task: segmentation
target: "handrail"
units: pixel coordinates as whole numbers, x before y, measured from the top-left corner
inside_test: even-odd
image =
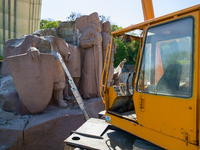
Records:
[[[112,51],[113,43],[113,38],[114,38],[112,34],[110,47],[109,56],[108,62],[107,66],[108,64],[107,69],[105,81],[104,92],[105,94],[107,87],[107,85],[108,75],[110,67],[110,63]]]
[[[104,74],[107,61],[107,56],[109,48],[109,43],[107,46],[106,54],[105,58],[104,65],[102,73],[101,81],[100,86],[100,95],[102,99],[103,103],[105,103],[104,97],[102,95],[102,83],[104,78]],[[105,88],[105,87],[104,86],[104,88]]]

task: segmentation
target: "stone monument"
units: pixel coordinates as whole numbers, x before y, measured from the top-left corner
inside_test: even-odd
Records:
[[[50,100],[52,95],[53,90],[53,98],[55,103],[61,108],[66,108],[67,104],[63,100],[63,90],[65,86],[65,77],[64,72],[62,66],[60,62],[56,57],[55,52],[59,52],[63,56],[64,60],[68,60],[69,52],[67,46],[66,48],[66,43],[63,39],[55,37],[46,37],[29,36],[21,38],[19,43],[15,44],[11,44],[15,40],[9,40],[5,45],[9,45],[5,51],[7,55],[3,70],[4,75],[10,75],[10,70],[18,93],[20,98],[21,106],[22,110],[21,114],[34,113],[41,113],[45,109],[48,104]],[[24,48],[28,48],[27,55],[24,52]],[[40,53],[44,53],[48,54],[48,58],[42,54]],[[39,96],[35,101],[35,95]],[[47,85],[48,85],[49,89],[45,90]],[[45,76],[45,73],[49,72],[49,74]],[[43,60],[41,60],[41,57],[46,58]],[[41,107],[36,108],[39,104]],[[37,92],[43,94],[36,94]],[[9,58],[8,56],[14,56]],[[49,59],[53,57],[53,60]],[[32,97],[30,93],[33,93]],[[31,106],[35,109],[30,108]],[[9,68],[7,67],[9,63]],[[45,94],[46,90],[48,92]],[[28,105],[28,100],[30,102]]]
[[[70,56],[68,61],[65,61],[65,63],[72,77],[77,88],[79,87],[79,84],[81,76],[81,48],[77,46],[74,46],[70,44],[68,44],[69,48]],[[67,76],[66,79],[66,85],[64,91],[64,99],[69,100],[71,100],[72,99],[73,95],[70,89],[71,89],[69,84],[68,81]]]
[[[101,76],[103,67],[102,50],[102,38],[100,25],[100,21],[98,15],[98,13],[94,12],[96,13],[93,13],[88,16],[83,16],[79,18],[76,19],[76,26],[80,31],[82,35],[80,38],[80,47],[84,49],[84,53],[83,57],[82,68],[81,78],[80,85],[80,92],[84,98],[99,97],[99,92]]]
[[[25,112],[38,113],[42,112],[50,100],[49,96],[57,103],[60,108],[66,108],[67,104],[62,99],[71,100],[73,96],[67,78],[59,61],[56,56],[56,52],[60,53],[73,79],[83,98],[84,99],[99,97],[100,83],[107,46],[111,42],[110,31],[110,24],[108,21],[101,24],[97,13],[96,12],[89,15],[82,16],[74,22],[62,22],[57,29],[46,29],[34,32],[33,35],[22,36],[22,38],[9,40],[5,43],[4,58],[2,76],[5,77],[12,74],[21,102],[22,108],[24,108]],[[116,44],[113,44],[111,60],[108,78],[108,87],[118,83],[121,75],[120,72],[121,67],[115,70],[113,66],[114,55],[116,48]],[[28,94],[30,89],[37,89],[40,94],[42,86],[39,84],[43,82],[43,77],[46,83],[49,78],[49,92],[46,100],[39,100],[45,98],[40,98],[36,101],[28,97],[35,97]],[[36,105],[39,105],[39,101],[45,102],[40,108],[36,109]],[[31,101],[30,105],[35,105],[33,110],[29,107],[28,101]],[[17,100],[17,93],[11,93]],[[48,68],[50,68],[49,73],[52,75],[44,75],[48,72]],[[43,74],[41,70],[47,69]],[[20,92],[27,90],[26,94]],[[66,41],[72,42],[70,44],[66,43]],[[35,70],[28,70],[31,68],[35,68]],[[23,82],[25,86],[19,85]],[[23,89],[29,86],[31,87],[24,90]],[[48,62],[46,57],[50,57]],[[17,74],[21,71],[21,76]],[[12,55],[14,57],[7,58]],[[51,73],[52,67],[54,71]],[[9,111],[9,107],[5,108]],[[10,63],[7,63],[9,59]],[[15,63],[16,59],[18,63]],[[18,71],[16,74],[16,68]],[[38,89],[36,88],[38,83]],[[18,58],[21,59],[19,62]],[[45,57],[42,61],[41,59]],[[23,71],[20,70],[23,68]],[[29,82],[30,79],[31,85]],[[20,80],[24,79],[24,81]],[[34,90],[32,90],[33,94]],[[7,102],[6,106],[8,106]]]

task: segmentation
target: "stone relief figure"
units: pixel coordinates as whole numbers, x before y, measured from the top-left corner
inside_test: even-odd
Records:
[[[96,13],[93,13],[88,16],[83,16],[79,18],[76,19],[76,25],[77,27],[80,31],[82,35],[80,38],[80,47],[84,49],[84,54],[83,58],[82,69],[80,85],[80,92],[84,99],[94,97],[99,97],[99,92],[101,76],[103,67],[102,52],[102,37],[101,32],[100,21],[98,15],[98,13],[94,12]]]
[[[53,51],[58,52],[60,53],[63,58],[64,61],[77,87],[78,88],[81,75],[81,55],[80,48],[71,44],[66,43],[64,39],[59,38],[57,37],[49,36],[44,38],[48,39],[47,40],[51,42],[52,47]],[[66,82],[66,86],[65,86],[63,94],[64,94],[64,99],[69,100],[71,100],[73,94],[72,94],[70,86],[68,82],[68,79],[65,73]]]
[[[106,53],[107,49],[107,45],[110,44],[111,40],[111,38],[109,34],[111,32],[110,23],[111,22],[107,21],[103,23],[102,26],[102,33],[101,31],[103,40],[102,44],[103,56],[103,64],[105,61]],[[114,54],[116,51],[116,45],[113,41],[113,45],[111,59],[109,71],[108,78],[107,86],[112,86],[114,83],[113,79],[114,71],[113,60],[114,62]],[[107,69],[107,64],[106,64],[104,76],[104,80],[105,79],[106,69],[107,71],[106,67]],[[108,55],[107,57],[107,63],[108,61]]]
[[[67,106],[63,99],[63,90],[66,83],[65,78],[64,71],[60,62],[55,52],[59,51],[65,61],[68,59],[69,53],[68,49],[65,45],[67,44],[63,39],[55,37],[44,37],[28,36],[30,42],[32,47],[28,48],[27,55],[25,53],[15,56],[15,55],[10,58],[8,56],[8,61],[9,69],[13,78],[15,85],[21,101],[21,108],[22,114],[32,113],[34,114],[43,112],[50,100],[52,96],[53,91],[53,101],[61,108],[66,108]],[[22,47],[26,47],[29,43],[21,41]],[[24,40],[26,41],[26,36]],[[28,86],[22,86],[27,85]]]
[[[30,56],[31,57],[33,61],[38,60],[39,56],[40,56],[40,52],[43,53],[49,53],[54,54],[55,60],[54,80],[53,93],[53,98],[56,104],[61,108],[66,108],[67,106],[63,99],[63,89],[64,91],[66,81],[65,80],[65,76],[63,68],[55,52],[59,52],[64,58],[65,61],[68,61],[69,57],[69,53],[66,48],[66,42],[62,39],[55,37],[53,37],[49,36],[51,37],[46,37],[47,40],[42,40],[38,46],[38,50],[33,49],[29,49],[27,52],[28,56]],[[35,53],[35,57],[33,57],[34,55]],[[51,47],[52,44],[52,49]],[[53,48],[53,52],[52,50]],[[35,58],[37,59],[34,59]]]
[[[68,61],[65,61],[65,63],[72,77],[77,88],[79,87],[79,85],[81,74],[81,52],[79,47],[78,46],[74,46],[70,44],[68,44],[69,48],[70,56]],[[67,75],[66,78],[66,85],[64,89],[64,99],[68,100],[72,100],[73,95],[71,91],[70,84],[69,86]]]

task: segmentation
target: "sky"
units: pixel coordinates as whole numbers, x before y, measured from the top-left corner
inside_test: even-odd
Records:
[[[136,24],[144,21],[143,13],[142,9],[141,0],[42,0],[41,19],[45,19],[50,18],[54,20],[66,21],[68,16],[70,16],[71,12],[73,12],[80,13],[84,15],[88,15],[96,11],[99,15],[103,15],[107,17],[110,17],[110,23],[115,24],[124,28],[134,24]],[[154,11],[155,17],[157,17],[165,15],[179,10],[199,4],[200,4],[200,0],[152,0],[153,4]]]

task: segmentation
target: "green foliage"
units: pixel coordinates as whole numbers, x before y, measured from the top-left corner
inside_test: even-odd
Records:
[[[57,28],[59,24],[59,21],[51,21],[45,20],[41,20],[40,23],[40,29],[45,29],[49,28],[47,29],[53,28]]]
[[[116,25],[112,24],[111,25],[111,32],[113,32],[121,29],[123,28]]]
[[[121,61],[123,61],[124,58],[126,58],[126,60],[127,60],[125,64],[130,65],[131,65],[135,64],[137,56],[137,54],[139,46],[139,42],[137,41],[125,42],[127,41],[121,41],[117,38],[115,38],[115,42],[117,45],[116,52],[114,56],[114,67],[117,67]],[[116,25],[111,25],[111,32],[113,32],[121,29],[123,28]]]
[[[116,53],[114,55],[114,67],[117,67],[121,61],[124,61],[122,60],[128,56],[127,48],[124,43],[124,41],[119,41],[118,37],[117,39],[116,37],[115,42],[117,44]]]
[[[116,37],[115,42],[117,45],[116,52],[114,56],[114,67],[117,67],[121,61],[125,58],[127,59],[125,60],[127,60],[125,64],[128,65],[132,65],[136,63],[137,54],[139,46],[139,42],[137,41],[126,42],[124,41],[119,41],[118,37],[117,39]]]
[[[125,42],[125,46],[127,47],[128,56],[126,57],[127,61],[126,64],[131,65],[135,64],[137,56],[137,54],[139,46],[139,42],[137,41],[132,41],[128,43]]]

